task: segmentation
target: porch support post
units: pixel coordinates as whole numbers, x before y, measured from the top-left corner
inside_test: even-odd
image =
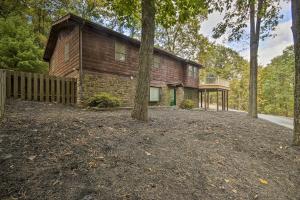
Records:
[[[207,109],[209,109],[210,100],[209,97],[209,92],[208,90],[207,102],[207,106],[208,104]]]
[[[226,94],[226,98],[227,110],[228,112],[228,108],[229,102],[228,103],[229,97],[228,98],[229,91],[227,89]]]
[[[203,107],[203,94],[201,90],[200,92],[200,103],[202,109]]]
[[[216,93],[217,97],[217,111],[219,111],[219,94],[217,89]]]
[[[206,111],[207,109],[207,91],[205,89],[204,94],[204,107]]]
[[[222,89],[222,111],[224,111],[224,91]]]

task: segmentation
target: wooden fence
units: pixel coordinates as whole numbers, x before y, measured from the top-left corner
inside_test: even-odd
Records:
[[[4,109],[6,97],[6,71],[2,70],[0,70],[0,118],[2,117],[4,113]]]
[[[65,104],[76,104],[76,79],[72,78],[68,78],[60,77],[50,76],[43,74],[32,73],[13,71],[6,71],[6,94],[7,98],[19,98],[23,100],[27,100],[32,101],[30,100],[38,101],[53,102]]]

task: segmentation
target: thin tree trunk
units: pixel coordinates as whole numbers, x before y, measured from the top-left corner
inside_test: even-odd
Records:
[[[142,0],[142,33],[141,44],[139,54],[139,67],[134,104],[133,110],[131,114],[132,118],[144,121],[148,121],[148,106],[149,96],[150,76],[151,68],[153,61],[154,36],[155,26],[155,0]]]
[[[295,63],[295,79],[294,98],[294,131],[293,144],[296,145],[300,145],[300,4],[299,0],[292,0],[292,19],[293,23],[292,27],[294,40]]]

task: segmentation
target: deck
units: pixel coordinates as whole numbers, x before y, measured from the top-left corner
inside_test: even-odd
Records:
[[[219,103],[220,103],[219,99],[221,99],[221,110],[223,111],[227,110],[228,112],[228,105],[229,103],[228,98],[230,88],[229,87],[229,81],[227,80],[222,79],[218,77],[208,77],[204,80],[200,81],[199,87],[200,97],[200,107],[205,109],[205,110],[209,109],[210,99],[210,97],[209,97],[211,93],[215,93],[216,97],[217,111],[219,111]],[[219,93],[221,93],[221,98],[219,97]]]

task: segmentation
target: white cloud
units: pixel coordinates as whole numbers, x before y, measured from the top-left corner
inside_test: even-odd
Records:
[[[275,32],[276,36],[275,38],[269,38],[265,41],[261,42],[261,47],[259,50],[259,63],[264,65],[268,64],[271,60],[273,58],[281,54],[284,49],[288,46],[293,44],[293,40],[291,28],[292,22],[291,20],[286,22],[279,24]]]
[[[290,10],[290,4],[283,1],[282,0],[281,5],[282,9],[281,13],[285,15],[285,21],[280,23],[274,33],[277,36],[273,38],[268,38],[264,41],[261,41],[259,51],[259,55],[258,60],[259,64],[265,65],[269,63],[273,57],[280,55],[287,46],[292,44],[292,35],[291,28]],[[241,56],[248,60],[250,56],[249,49],[249,41],[243,41],[235,43],[228,43],[226,40],[226,35],[218,40],[212,38],[213,29],[217,24],[223,20],[224,14],[219,13],[215,12],[208,16],[208,19],[202,23],[201,29],[200,31],[204,36],[208,37],[210,41],[218,43],[231,48],[239,52]]]

